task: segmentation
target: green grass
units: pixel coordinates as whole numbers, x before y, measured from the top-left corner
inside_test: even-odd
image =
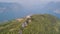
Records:
[[[46,14],[39,14],[37,15],[33,15],[31,21],[32,19],[32,22],[28,24],[28,26],[23,29],[23,34],[60,34],[60,19],[59,19],[56,17],[52,15]],[[0,27],[0,34],[20,34],[18,33],[20,29],[21,31],[21,24],[26,20],[24,19],[23,21],[19,22],[14,20],[10,21],[7,23],[1,26]]]

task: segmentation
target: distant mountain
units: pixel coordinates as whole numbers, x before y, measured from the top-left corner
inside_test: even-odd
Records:
[[[42,10],[47,12],[48,13],[56,16],[60,18],[60,15],[60,11],[57,11],[55,10],[60,10],[60,6],[60,2],[51,2],[47,4]],[[59,13],[58,14],[57,12],[58,12]]]
[[[40,8],[40,6],[36,6],[34,7],[35,8],[30,10],[30,12],[35,14],[44,14],[45,13],[51,14],[57,16],[58,18],[60,18],[60,14],[59,13],[60,13],[60,11],[56,11],[56,10],[60,10],[60,2],[50,2],[44,5],[44,6],[42,6],[43,8]],[[56,12],[59,12],[59,13],[56,13]],[[37,8],[36,8],[37,7]],[[56,11],[56,12],[55,12]]]
[[[6,21],[7,20],[18,18],[22,17],[24,15],[24,11],[23,11],[24,9],[20,4],[17,3],[0,3],[0,21],[4,21],[5,20]],[[23,12],[22,12],[23,11]],[[22,14],[23,14],[23,15]]]
[[[41,8],[40,4],[39,6],[35,6],[31,9],[26,9],[26,7],[24,8],[25,7],[20,4],[16,3],[4,3],[0,2],[0,21],[5,21],[14,19],[23,17],[29,14],[44,14],[45,13],[54,15],[58,17],[59,19],[60,17],[60,13],[59,15],[60,12],[55,10],[60,10],[60,2],[50,2],[46,4],[43,5],[45,6],[41,6],[44,8]],[[56,14],[56,12],[57,12],[57,13]]]
[[[32,15],[31,21],[32,20],[28,25],[27,27],[23,28],[23,29],[22,33],[25,34],[60,34],[60,19],[59,19],[56,17],[52,15],[48,14],[34,14],[36,15]],[[1,24],[0,27],[0,34],[20,34],[22,32],[19,30],[22,30],[22,24],[25,23],[26,19],[24,17],[22,21],[13,20],[9,21],[4,24]]]

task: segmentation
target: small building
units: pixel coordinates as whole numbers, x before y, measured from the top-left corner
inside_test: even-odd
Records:
[[[26,22],[28,23],[29,22],[30,24],[31,20],[31,15],[28,15],[26,18]]]
[[[15,19],[20,22],[21,20],[22,22],[23,18],[17,18],[19,19]]]
[[[25,17],[27,18],[27,19],[32,17],[29,15]]]

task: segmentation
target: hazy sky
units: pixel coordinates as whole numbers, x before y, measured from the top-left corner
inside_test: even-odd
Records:
[[[41,1],[39,2],[43,1],[41,2],[48,1],[60,1],[60,0],[0,0],[0,2],[19,2],[23,1],[21,2],[33,1]]]
[[[44,6],[44,4],[51,2],[51,1],[56,2],[60,2],[60,0],[0,0],[0,2],[13,2],[20,3],[22,6],[28,8],[29,9],[33,8],[32,9],[37,6],[40,6],[41,9],[41,5]]]
[[[36,5],[47,3],[53,1],[55,2],[60,1],[60,0],[0,0],[0,2],[14,2],[22,4],[27,6],[28,5],[29,6],[34,5],[38,4]]]
[[[23,5],[29,6],[38,5],[44,4],[52,1],[55,2],[60,1],[60,0],[0,0],[0,2],[14,2],[19,3]]]

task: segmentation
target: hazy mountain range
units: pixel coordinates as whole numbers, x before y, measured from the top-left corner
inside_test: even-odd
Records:
[[[60,2],[50,2],[46,4],[43,6],[42,7],[44,8],[42,8],[39,6],[35,6],[35,7],[31,9],[27,9],[22,6],[21,4],[17,3],[6,3],[0,2],[0,21],[4,21],[14,19],[23,17],[29,14],[42,14],[46,13],[54,15],[58,17],[59,19],[60,17]]]

